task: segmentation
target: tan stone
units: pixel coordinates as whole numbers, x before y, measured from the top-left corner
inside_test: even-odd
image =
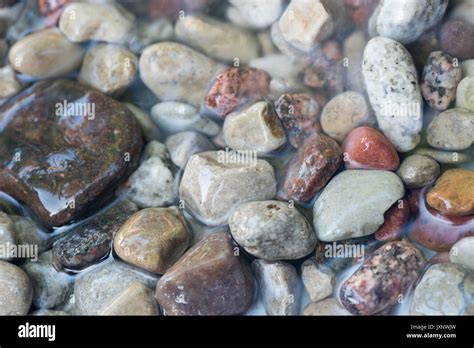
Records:
[[[116,297],[102,311],[99,315],[120,315],[133,316],[131,315],[140,316],[153,316],[160,315],[159,307],[154,296],[153,290],[146,286],[140,283],[132,283]]]
[[[303,311],[303,315],[308,316],[316,316],[335,315],[348,316],[352,314],[346,310],[335,298],[328,298],[318,302],[311,303],[305,307]]]

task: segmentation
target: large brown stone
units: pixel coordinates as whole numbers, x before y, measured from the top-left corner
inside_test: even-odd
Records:
[[[59,226],[86,213],[86,211],[101,203],[106,196],[136,168],[142,145],[141,131],[132,114],[125,106],[97,91],[89,89],[68,80],[39,82],[1,106],[0,113],[0,189],[26,204],[46,226]],[[66,113],[70,108],[75,110],[70,114]],[[66,102],[66,110],[60,109]]]
[[[156,296],[166,315],[233,315],[245,312],[250,306],[254,298],[255,283],[248,266],[237,252],[234,252],[229,233],[214,233],[206,236],[186,253],[175,265],[166,272],[157,284]]]

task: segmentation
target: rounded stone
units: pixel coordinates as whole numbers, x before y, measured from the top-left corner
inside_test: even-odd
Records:
[[[452,246],[450,252],[449,256],[449,260],[454,263],[460,264],[474,272],[474,236],[470,237],[466,237],[461,239]]]
[[[181,168],[185,168],[187,162],[190,157],[195,154],[207,151],[215,150],[215,147],[211,141],[206,137],[200,133],[190,131],[186,131],[175,134],[167,138],[166,145],[170,153],[171,159],[175,165]]]
[[[440,171],[440,167],[437,161],[427,156],[414,154],[405,158],[397,171],[397,173],[408,189],[412,189],[424,187],[434,182],[439,175]]]
[[[22,269],[8,262],[0,260],[0,315],[4,316],[7,315],[27,315],[31,306],[33,294],[33,287],[30,279]]]
[[[459,108],[447,110],[438,115],[429,125],[426,132],[426,135],[429,145],[435,148],[446,150],[453,150],[455,151],[468,149],[474,141],[474,111],[471,111]]]
[[[463,108],[468,110],[474,113],[474,76],[469,76],[464,78],[463,78],[457,87],[456,98],[456,108]]]
[[[18,93],[22,88],[22,86],[16,77],[15,73],[10,64],[0,68],[0,100],[8,98]]]
[[[303,313],[304,316],[348,316],[353,315],[348,311],[340,304],[336,298],[331,297],[320,301],[315,303],[311,303],[304,308]]]
[[[269,0],[257,2],[250,0],[229,0],[230,6],[227,11],[227,17],[236,24],[254,29],[262,29],[269,26],[279,18],[283,7],[283,0]]]
[[[442,26],[439,33],[441,47],[443,51],[460,60],[464,60],[474,58],[474,43],[472,39],[474,36],[474,26],[463,20],[452,19],[445,22]]]
[[[7,214],[0,210],[0,247],[2,251],[0,254],[0,260],[10,260],[11,258],[6,251],[10,250],[11,246],[15,245],[16,240],[15,236],[15,232],[13,220]]]
[[[317,302],[329,296],[333,293],[335,283],[335,274],[333,270],[327,266],[318,262],[316,259],[312,258],[305,261],[301,266],[302,280],[306,290],[312,302]]]
[[[234,239],[241,247],[254,256],[268,261],[279,260],[289,260],[298,259],[303,257],[314,251],[317,240],[313,230],[304,216],[294,207],[289,207],[288,203],[277,201],[262,201],[260,202],[250,202],[239,206],[229,218],[229,228]]]
[[[409,218],[410,214],[409,201],[405,198],[395,202],[389,210],[385,212],[384,217],[384,223],[380,227],[374,234],[375,239],[379,241],[390,241],[401,240],[403,237],[404,229]]]
[[[160,310],[155,298],[152,289],[141,283],[136,282],[131,284],[110,302],[100,313],[100,315],[127,316],[156,316],[160,314]]]

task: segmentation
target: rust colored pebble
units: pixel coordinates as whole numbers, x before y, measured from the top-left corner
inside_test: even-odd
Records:
[[[400,162],[398,154],[395,148],[388,138],[378,131],[370,127],[363,126],[354,129],[346,137],[342,145],[344,156],[345,167],[348,169],[377,169],[395,171],[399,166]]]
[[[220,73],[212,84],[205,98],[204,104],[209,111],[223,118],[227,116],[230,112],[235,111],[243,106],[252,104],[264,98],[269,92],[269,88],[270,76],[263,70],[252,68],[229,68]]]
[[[375,239],[382,241],[390,241],[401,240],[403,236],[403,229],[408,220],[410,214],[410,210],[408,200],[405,198],[400,201],[396,202],[384,215],[384,222],[382,226],[375,232]]]

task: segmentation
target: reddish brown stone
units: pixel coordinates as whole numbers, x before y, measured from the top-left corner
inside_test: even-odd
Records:
[[[403,229],[408,220],[410,214],[410,210],[408,201],[405,197],[404,199],[400,201],[395,203],[384,215],[384,222],[375,233],[375,239],[382,241],[390,241],[401,240],[403,236]]]
[[[441,28],[439,36],[441,49],[455,58],[459,60],[465,60],[474,58],[474,26],[463,20],[450,20],[445,22]]]
[[[156,296],[159,303],[163,308],[166,315],[233,315],[242,313],[248,310],[254,299],[255,284],[249,268],[241,256],[235,254],[230,235],[226,233],[213,233],[206,236],[189,250],[162,276],[157,285]]]
[[[419,201],[419,207],[415,221],[410,227],[408,235],[409,239],[435,251],[449,251],[452,246],[461,238],[474,235],[474,215],[462,216],[451,216],[443,215],[426,204],[425,195],[426,190],[422,190],[412,193],[411,202]]]
[[[44,224],[50,226],[60,226],[96,207],[106,199],[117,185],[124,181],[137,166],[142,145],[142,135],[133,115],[124,105],[101,93],[67,80],[38,82],[0,107],[0,189],[27,205]],[[94,116],[74,113],[70,116],[58,116],[59,108],[65,102],[77,105],[78,101],[87,107],[94,108]]]
[[[307,137],[321,132],[321,128],[317,122],[317,118],[320,108],[316,100],[311,97],[310,95],[302,93],[296,93],[292,94],[283,94],[275,103],[276,112],[283,124],[291,144],[295,148],[299,148]]]
[[[396,304],[400,295],[404,295],[409,288],[415,283],[425,263],[424,255],[413,245],[407,242],[397,241],[385,244],[374,252],[371,256],[367,258],[359,269],[348,279],[342,284],[339,295],[342,303],[347,310],[354,314],[361,315],[371,315],[379,313],[387,309]]]
[[[302,203],[311,200],[327,183],[339,168],[342,161],[342,152],[339,146],[333,139],[321,134],[317,134],[307,139],[288,164],[286,168],[286,174],[283,181],[282,193],[285,199],[291,199]]]
[[[400,163],[398,154],[395,148],[388,138],[387,138],[380,132],[368,126],[363,126],[354,129],[347,135],[342,145],[344,156],[344,161],[346,169],[378,169],[394,171],[398,168]]]
[[[380,0],[344,0],[344,4],[348,13],[348,14],[355,24],[359,26],[366,26],[372,13],[379,3]]]
[[[204,104],[207,109],[213,113],[223,118],[233,111],[261,100],[269,93],[269,87],[270,77],[265,71],[253,68],[229,68],[218,75],[212,84],[205,98]]]
[[[312,59],[312,64],[304,70],[304,83],[307,87],[322,89],[332,97],[342,92],[344,85],[344,68],[342,64],[343,55],[340,45],[337,41],[331,40],[322,44],[320,49],[316,50]]]
[[[450,253],[448,252],[441,252],[436,254],[427,262],[427,266],[430,266],[435,264],[446,263],[450,263]]]

